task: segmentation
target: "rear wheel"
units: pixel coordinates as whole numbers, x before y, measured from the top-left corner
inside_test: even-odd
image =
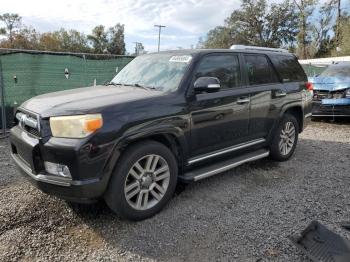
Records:
[[[160,143],[153,141],[145,141],[133,145],[124,152],[117,165],[110,182],[105,198],[107,204],[115,213],[124,218],[132,220],[141,220],[152,216],[161,210],[170,199],[174,192],[177,181],[177,165],[175,157],[167,147]]]
[[[299,131],[299,126],[298,122],[294,116],[289,114],[285,114],[282,119],[277,129],[274,137],[270,146],[270,158],[280,161],[285,161],[289,159],[293,154],[295,150],[297,144]]]

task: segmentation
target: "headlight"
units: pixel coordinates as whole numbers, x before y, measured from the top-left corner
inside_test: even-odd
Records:
[[[103,126],[103,122],[101,114],[91,114],[87,115],[66,116],[54,117],[50,117],[50,125],[52,134],[54,137],[75,138],[83,138],[94,132]]]
[[[350,88],[348,88],[345,93],[345,96],[348,98],[350,98]]]

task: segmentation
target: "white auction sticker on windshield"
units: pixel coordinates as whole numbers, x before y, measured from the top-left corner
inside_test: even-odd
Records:
[[[192,57],[188,55],[183,55],[181,56],[172,56],[169,61],[170,62],[174,62],[189,63],[191,61]]]

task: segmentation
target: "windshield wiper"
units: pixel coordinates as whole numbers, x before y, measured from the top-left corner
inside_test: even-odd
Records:
[[[143,86],[137,83],[133,84],[135,85],[131,85],[133,86],[145,89],[146,90],[156,90],[156,88],[154,87],[147,86]]]
[[[124,85],[120,83],[108,82],[104,85],[108,86],[111,85],[117,86]]]
[[[133,84],[128,84],[118,83],[110,82],[106,85],[112,85],[119,86],[117,85],[124,86],[128,86],[141,88],[147,90],[155,90],[158,88],[154,87],[150,87],[141,85],[137,83]]]

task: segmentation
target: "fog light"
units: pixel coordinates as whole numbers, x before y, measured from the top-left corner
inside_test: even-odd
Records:
[[[65,165],[60,164],[56,163],[48,162],[45,161],[44,163],[45,167],[45,170],[50,174],[59,176],[67,178],[71,178],[71,176],[69,168]]]

